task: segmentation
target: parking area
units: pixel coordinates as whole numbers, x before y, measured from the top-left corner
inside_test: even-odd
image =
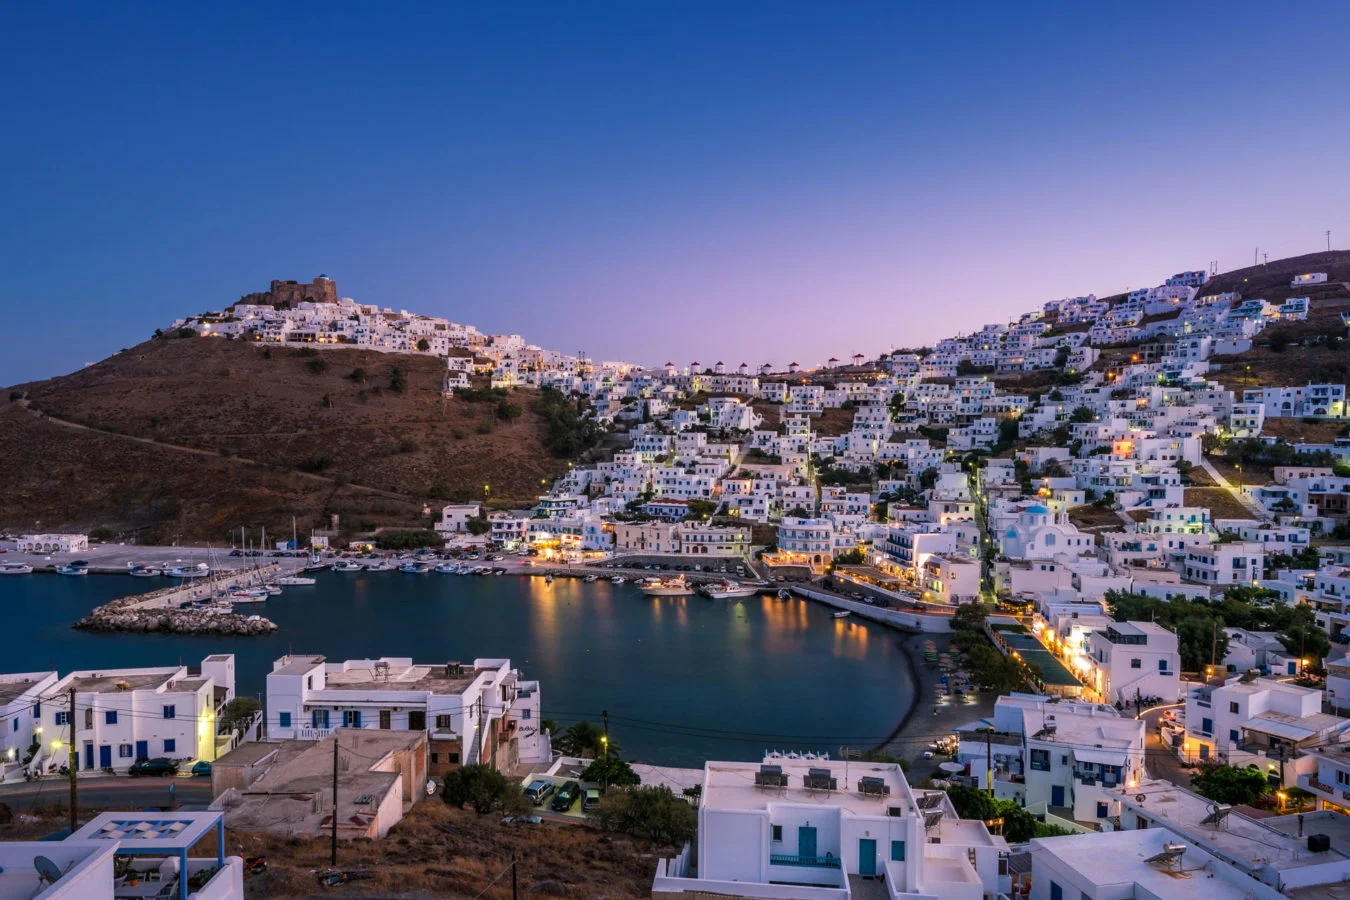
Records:
[[[546,818],[561,819],[584,820],[586,815],[582,810],[583,800],[588,790],[599,791],[599,785],[592,782],[584,782],[574,774],[561,773],[554,775],[532,775],[522,779],[522,787],[526,790],[528,799],[531,786],[541,782],[551,785],[551,789],[544,798],[542,803],[535,805],[534,813]],[[576,795],[567,809],[561,810],[555,808],[555,803],[561,792],[568,783],[576,784]]]

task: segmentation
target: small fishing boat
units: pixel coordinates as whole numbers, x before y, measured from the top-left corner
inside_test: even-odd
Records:
[[[169,577],[188,579],[193,578],[200,578],[209,576],[212,573],[210,567],[204,563],[198,563],[196,564],[187,564],[174,566],[165,570],[164,574]]]
[[[443,563],[435,566],[435,572],[442,574],[459,574],[460,570],[457,565],[449,563]]]
[[[340,559],[333,564],[332,569],[335,572],[350,573],[361,572],[365,570],[365,566],[356,560]]]
[[[425,574],[431,570],[431,566],[426,563],[414,561],[409,561],[398,567],[399,571],[408,574]]]
[[[270,582],[262,585],[262,590],[267,594],[273,596],[279,595],[283,593],[282,587],[277,582]]]
[[[330,568],[330,563],[317,556],[311,556],[308,563],[304,566],[303,571],[311,572],[322,571]]]
[[[619,584],[623,584],[628,580],[622,575],[615,575],[610,578],[611,583],[618,585]]]
[[[154,577],[162,574],[161,570],[154,567],[137,564],[131,566],[127,573],[133,577]]]
[[[19,563],[7,562],[0,565],[0,575],[16,575],[31,574],[33,570],[31,566],[23,563]]]
[[[544,580],[546,584],[552,584],[554,579],[552,574],[546,574]]]
[[[777,592],[776,598],[781,601],[790,600],[792,595],[788,589],[779,589]]]
[[[278,578],[276,584],[284,586],[307,586],[316,584],[316,579],[312,577],[297,575],[291,575]]]
[[[377,572],[394,571],[400,568],[393,560],[382,558],[381,559],[365,564],[365,570],[369,572]]]
[[[843,610],[833,613],[833,617],[836,619],[843,619],[847,618],[851,615],[851,611]]]
[[[584,577],[583,581],[586,583],[593,583],[597,581],[598,576],[594,574],[589,574]]]
[[[86,576],[88,573],[88,563],[81,560],[77,560],[67,564],[56,566],[55,570],[58,574],[66,576]]]

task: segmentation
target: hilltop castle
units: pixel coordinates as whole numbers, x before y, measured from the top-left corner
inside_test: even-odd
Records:
[[[337,303],[338,297],[335,282],[322,273],[309,284],[302,284],[293,280],[272,280],[269,291],[254,293],[242,296],[238,302],[242,304],[257,305],[269,305],[287,308],[294,308],[301,302]]]

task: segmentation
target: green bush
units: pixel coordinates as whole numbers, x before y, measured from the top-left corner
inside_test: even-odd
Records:
[[[529,809],[520,784],[490,766],[482,765],[467,765],[446,774],[442,786],[442,797],[446,803],[456,807],[470,805],[479,816],[495,812],[512,813],[522,813]]]
[[[692,806],[665,786],[615,789],[608,791],[590,817],[602,830],[622,832],[634,836],[677,846],[692,841],[696,834],[697,814]]]

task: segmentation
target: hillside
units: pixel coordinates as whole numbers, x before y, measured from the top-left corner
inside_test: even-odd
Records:
[[[538,392],[515,390],[504,409],[495,398],[478,402],[441,396],[444,362],[435,358],[350,349],[303,350],[224,340],[185,338],[149,341],[72,374],[8,388],[4,396],[24,395],[28,407],[5,400],[0,418],[0,528],[108,526],[119,532],[140,528],[142,538],[221,540],[231,527],[265,525],[277,533],[289,533],[292,514],[302,530],[326,525],[329,514],[338,513],[345,531],[418,523],[423,501],[482,498],[486,484],[493,502],[529,502],[564,466],[546,450],[547,424],[532,408]],[[65,422],[100,430],[84,432]]]
[[[1347,334],[1340,315],[1350,311],[1350,251],[1331,251],[1284,259],[1219,275],[1207,283],[1201,293],[1210,294],[1237,291],[1244,298],[1262,298],[1277,305],[1292,296],[1307,296],[1312,304],[1307,321],[1269,325],[1256,339],[1255,346],[1246,354],[1213,358],[1219,368],[1213,377],[1229,389],[1297,385],[1322,381],[1341,383],[1350,381],[1350,346],[1342,339]],[[1328,283],[1294,289],[1290,285],[1293,276],[1309,272],[1327,272]]]

